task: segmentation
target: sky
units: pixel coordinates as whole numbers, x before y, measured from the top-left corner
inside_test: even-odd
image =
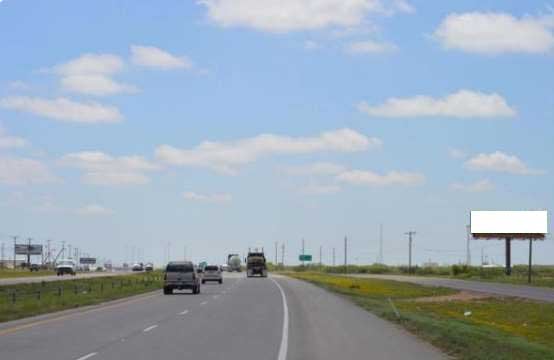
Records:
[[[405,232],[414,230],[414,262],[456,263],[465,260],[466,232],[470,210],[551,210],[554,197],[554,4],[542,1],[293,0],[103,1],[4,0],[0,2],[0,238],[9,255],[13,234],[60,249],[62,240],[88,254],[118,263],[141,260],[161,263],[186,257],[196,261],[223,262],[227,253],[246,253],[249,248],[263,248],[273,261],[275,244],[285,247],[285,263],[296,264],[303,239],[317,262],[321,246],[324,263],[330,263],[333,247],[339,264],[343,258],[343,237],[348,236],[350,263],[374,263],[379,257],[379,225],[383,224],[383,261],[389,264],[407,264],[408,244]],[[479,265],[482,253],[489,261],[503,263],[503,242],[471,240],[472,263]],[[535,246],[535,263],[553,264],[554,244],[551,236]],[[527,262],[527,242],[514,244],[513,262]]]

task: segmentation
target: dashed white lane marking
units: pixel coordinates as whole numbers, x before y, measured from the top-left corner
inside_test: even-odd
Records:
[[[280,346],[277,360],[286,360],[287,356],[288,346],[288,338],[289,318],[289,314],[288,307],[284,290],[279,283],[275,280],[271,278],[271,280],[275,283],[279,290],[281,294],[283,305],[283,320],[282,337]]]
[[[153,325],[151,326],[150,326],[144,329],[143,332],[148,332],[159,326],[157,325]]]
[[[95,352],[91,352],[93,353],[90,353],[75,360],[85,360],[90,358],[98,354]]]
[[[185,310],[181,312],[180,311],[179,315],[184,315],[188,313],[190,311],[186,310]]]
[[[213,299],[215,299],[219,298],[220,295],[215,295],[214,294]]]
[[[204,301],[200,303],[200,305],[204,305],[207,304],[207,301]]]

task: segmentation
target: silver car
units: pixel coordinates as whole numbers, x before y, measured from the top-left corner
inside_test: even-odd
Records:
[[[192,262],[186,262],[171,262],[167,265],[164,277],[164,282],[163,291],[165,295],[172,294],[175,289],[181,290],[186,289],[191,289],[193,294],[200,294],[200,277],[197,273],[196,268]]]
[[[220,283],[218,284],[222,284],[223,280],[221,269],[218,265],[206,265],[204,269],[204,274],[202,280],[203,284],[208,281],[215,281]]]

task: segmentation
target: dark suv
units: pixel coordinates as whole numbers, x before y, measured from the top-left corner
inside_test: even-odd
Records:
[[[193,294],[200,294],[200,282],[201,280],[197,272],[196,268],[192,262],[186,262],[170,262],[167,266],[165,271],[163,292],[167,295],[172,294],[175,289],[181,290],[186,289],[191,289]]]

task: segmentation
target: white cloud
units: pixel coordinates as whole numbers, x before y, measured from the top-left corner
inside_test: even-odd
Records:
[[[27,145],[28,143],[26,140],[22,138],[9,135],[7,133],[1,125],[0,126],[0,149],[19,148],[21,148]]]
[[[516,110],[509,106],[503,97],[495,93],[490,94],[468,90],[461,90],[442,98],[436,98],[421,95],[409,98],[389,98],[382,105],[371,106],[366,102],[361,102],[358,106],[359,111],[363,112],[370,116],[377,117],[438,117],[477,118],[512,117],[516,115]]]
[[[201,194],[194,192],[186,192],[182,195],[186,200],[195,201],[214,203],[224,203],[232,201],[232,196],[229,194],[220,193],[218,194]]]
[[[303,194],[310,195],[322,195],[333,194],[339,192],[341,189],[341,187],[337,185],[330,185],[314,184],[310,184],[300,189],[300,190]]]
[[[20,80],[16,80],[9,83],[8,85],[10,89],[18,91],[25,91],[30,89],[32,87],[26,83]]]
[[[333,163],[325,162],[318,162],[301,166],[289,167],[284,169],[287,174],[294,175],[314,175],[318,176],[331,175],[335,175],[341,172],[345,171],[345,167],[341,165]]]
[[[54,72],[60,75],[66,76],[88,74],[92,74],[111,75],[120,72],[124,66],[124,62],[118,56],[109,54],[85,54],[77,58],[69,61],[63,64],[58,65],[53,68]]]
[[[233,142],[216,142],[206,141],[191,149],[181,149],[166,145],[157,146],[156,157],[165,163],[173,165],[207,167],[223,173],[233,174],[237,172],[237,167],[254,162],[261,157],[275,155],[283,155],[304,154],[320,152],[353,152],[362,151],[372,148],[379,148],[383,142],[377,138],[371,138],[350,129],[339,129],[339,130],[324,132],[315,137],[291,137],[269,134],[263,134],[250,138],[241,139]]]
[[[372,40],[367,40],[363,41],[353,42],[345,46],[345,51],[350,54],[377,54],[388,53],[393,52],[398,50],[398,48],[395,44],[383,42],[379,42]]]
[[[99,151],[82,151],[84,152],[73,153],[63,156],[60,162],[63,165],[80,169],[85,172],[82,179],[84,183],[98,185],[140,185],[149,183],[150,179],[144,173],[158,170],[159,166],[147,160],[140,156],[127,156],[115,157]]]
[[[176,56],[156,47],[150,46],[145,46],[131,45],[131,60],[134,64],[142,66],[151,67],[162,69],[191,69],[193,65],[190,59],[185,56]]]
[[[103,75],[89,74],[83,75],[73,75],[61,78],[61,84],[63,88],[68,91],[73,92],[90,95],[100,96],[117,94],[120,93],[135,93],[139,90],[134,86],[117,82],[109,77]]]
[[[77,58],[53,68],[54,73],[60,75],[62,88],[67,91],[90,95],[100,96],[109,95],[120,93],[132,93],[137,91],[136,87],[126,84],[118,83],[110,77],[124,69],[124,62],[117,56],[109,54],[85,54]]]
[[[462,159],[467,157],[467,153],[462,150],[454,148],[449,148],[448,151],[449,156],[454,159]]]
[[[114,213],[113,210],[97,204],[89,204],[77,210],[77,213],[83,215],[99,216],[106,215],[110,215]]]
[[[61,121],[80,123],[112,123],[122,121],[122,115],[116,107],[102,105],[95,102],[77,102],[64,98],[48,99],[32,97],[14,96],[0,99],[0,107],[27,112],[37,115]]]
[[[389,1],[383,0],[269,0],[262,1],[257,0],[199,0],[198,3],[206,6],[208,13],[208,18],[213,22],[223,27],[242,27],[251,28],[262,31],[280,33],[294,31],[315,30],[333,27],[347,28],[362,25],[366,17],[370,13],[391,14],[395,12],[412,12],[413,8],[406,2],[402,0]]]
[[[494,190],[495,188],[494,184],[488,179],[484,179],[475,182],[466,184],[464,183],[452,183],[450,186],[451,189],[456,191],[471,192],[485,192]]]
[[[46,165],[34,159],[9,157],[0,156],[0,183],[11,185],[21,185],[36,184],[53,183],[59,181],[58,177],[54,176]]]
[[[487,13],[471,12],[460,14],[451,14],[445,18],[434,33],[434,37],[439,40],[443,47],[450,49],[456,49],[473,53],[493,54],[506,53],[544,53],[554,49],[554,35],[552,31],[552,23],[551,18],[537,18],[529,16],[518,18],[506,13]]]
[[[425,182],[425,176],[419,173],[405,172],[392,171],[386,174],[380,174],[369,171],[359,170],[351,170],[340,173],[335,177],[340,182],[347,183],[353,185],[378,186],[387,186],[392,185],[409,186],[420,185]]]
[[[304,42],[304,49],[309,50],[315,50],[320,48],[321,47],[319,43],[315,41],[312,40],[308,40]]]
[[[499,172],[509,173],[519,175],[537,175],[543,173],[542,171],[530,169],[525,163],[516,156],[506,154],[497,150],[496,152],[489,154],[481,153],[471,158],[465,162],[465,167],[471,170],[477,170]]]

